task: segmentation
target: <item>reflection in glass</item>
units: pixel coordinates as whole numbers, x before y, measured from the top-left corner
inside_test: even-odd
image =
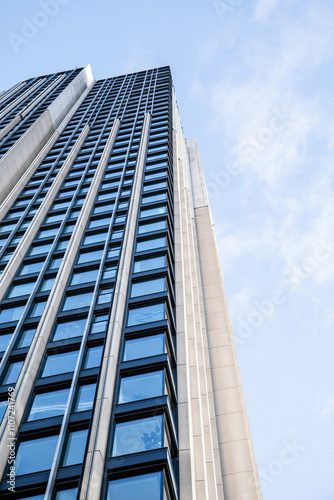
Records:
[[[96,346],[88,348],[87,351],[85,360],[83,368],[86,369],[96,367],[100,365],[102,355],[103,347],[101,344],[100,346]]]
[[[107,500],[127,500],[135,498],[149,500],[161,500],[162,496],[162,489],[163,479],[162,472],[151,473],[132,477],[127,477],[110,481],[108,489]]]
[[[136,297],[151,294],[165,291],[165,279],[164,277],[162,278],[158,278],[153,280],[138,282],[132,284],[131,293],[131,297]]]
[[[81,319],[77,319],[61,323],[58,323],[55,331],[53,337],[53,341],[60,340],[69,338],[78,337],[83,335],[86,322],[86,318]]]
[[[63,415],[65,411],[69,392],[69,388],[40,394],[36,394],[29,414],[28,421],[36,420],[58,416]]]
[[[74,309],[85,307],[89,307],[90,306],[93,295],[93,290],[92,292],[88,292],[74,295],[70,295],[66,297],[62,310],[64,311]]]
[[[163,447],[163,415],[125,422],[116,423],[112,456],[124,455],[151,450],[158,449]]]
[[[118,403],[120,404],[160,396],[164,394],[164,371],[157,371],[155,372],[145,373],[132,376],[124,377],[121,380]]]
[[[75,285],[83,283],[94,282],[95,282],[98,275],[98,269],[94,269],[92,270],[87,270],[80,272],[75,272],[72,277],[70,283],[70,285]]]
[[[139,338],[126,340],[123,360],[128,361],[134,359],[138,359],[161,354],[165,353],[165,345],[164,334],[158,334]]]
[[[91,409],[93,406],[94,399],[96,387],[96,386],[95,382],[94,384],[82,385],[80,386],[78,391],[77,398],[74,409],[74,412],[86,411]]]
[[[18,362],[9,363],[6,373],[2,381],[2,385],[10,384],[14,384],[17,380],[24,362],[22,361],[16,361]]]
[[[139,226],[138,232],[139,234],[143,234],[154,231],[165,229],[167,228],[167,221],[165,220],[161,220],[163,221],[159,221],[148,224],[143,224]]]
[[[17,345],[18,348],[30,346],[31,342],[36,331],[36,328],[29,328],[31,329],[26,329],[22,331],[19,341]]]
[[[21,442],[18,449],[16,459],[16,474],[19,475],[27,474],[51,469],[51,467],[58,439],[58,435],[54,435],[36,439]]]
[[[78,491],[78,488],[72,488],[70,489],[58,491],[55,497],[55,500],[76,500]]]
[[[143,241],[139,241],[137,244],[136,251],[139,252],[153,249],[163,247],[167,245],[166,238],[167,237],[159,237],[161,238],[156,238],[148,240]]]
[[[158,304],[154,304],[134,309],[130,309],[128,319],[128,326],[132,326],[151,322],[158,321],[165,319],[165,303],[160,303]]]
[[[88,429],[84,429],[82,430],[70,432],[68,438],[65,452],[64,457],[62,463],[63,466],[68,466],[76,464],[79,464],[83,462],[84,454],[88,432]]]
[[[79,350],[65,352],[58,354],[50,354],[47,358],[45,366],[41,376],[43,377],[56,375],[58,374],[70,372],[74,371],[77,358]]]

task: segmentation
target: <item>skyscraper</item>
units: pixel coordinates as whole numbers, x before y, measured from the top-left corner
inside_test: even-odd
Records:
[[[138,499],[261,500],[258,478],[204,178],[196,141],[184,140],[169,67],[163,67],[95,82],[88,67],[26,80],[0,95],[0,348],[2,360],[0,367],[0,447],[1,498],[50,499]]]

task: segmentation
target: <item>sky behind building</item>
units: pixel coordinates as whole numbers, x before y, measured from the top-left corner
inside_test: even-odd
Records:
[[[262,482],[264,500],[332,499],[332,486],[334,396],[332,366],[334,316],[332,302],[334,278],[333,195],[333,41],[334,13],[330,1],[265,0],[187,1],[154,2],[150,0],[119,2],[76,0],[17,1],[3,4],[0,26],[2,71],[0,78],[0,91],[30,77],[91,64],[96,79],[170,64],[186,137],[198,139],[215,223],[257,461]]]

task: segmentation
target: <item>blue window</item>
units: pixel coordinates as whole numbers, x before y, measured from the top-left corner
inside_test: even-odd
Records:
[[[0,401],[0,424],[3,418],[3,414],[4,416],[7,406],[7,400],[3,401]]]
[[[86,444],[88,433],[88,429],[70,432],[68,438],[65,452],[62,463],[62,466],[68,466],[82,463],[83,461]]]
[[[142,200],[143,205],[144,204],[153,202],[160,201],[167,199],[167,193],[163,193],[148,195],[144,196]]]
[[[162,230],[167,228],[167,221],[165,220],[161,220],[163,221],[159,221],[148,224],[143,224],[139,226],[138,232],[139,234],[143,234],[154,231]]]
[[[22,306],[16,306],[10,307],[6,309],[2,309],[0,312],[0,324],[8,322],[15,321],[19,320],[22,314],[25,307],[25,305],[20,305]]]
[[[77,498],[78,488],[73,488],[69,489],[58,491],[55,497],[55,500],[76,500]]]
[[[53,278],[44,278],[40,286],[39,291],[50,291],[52,288],[55,281],[55,277],[51,277]]]
[[[103,349],[103,348],[102,344],[101,346],[96,346],[88,348],[87,351],[83,368],[87,369],[100,366]]]
[[[165,336],[162,332],[162,334],[153,335],[132,339],[126,340],[125,345],[123,360],[126,361],[148,357],[158,355],[165,353]]]
[[[30,421],[64,415],[65,411],[68,397],[69,393],[69,388],[64,389],[35,395],[31,409],[29,414],[28,421]]]
[[[79,337],[83,335],[86,322],[86,318],[81,319],[76,319],[66,322],[58,323],[55,331],[52,340],[56,341],[75,337]]]
[[[113,286],[109,286],[111,287],[99,289],[99,292],[97,300],[97,304],[101,304],[109,302],[111,302],[113,295]]]
[[[63,258],[63,257],[52,258],[48,266],[48,269],[59,269],[60,266],[62,262]]]
[[[7,333],[9,334],[4,334],[0,335],[0,351],[5,351],[7,348],[11,339],[12,335],[12,333]]]
[[[23,361],[16,361],[13,363],[9,363],[6,373],[2,382],[3,385],[10,384],[15,384],[15,383],[19,377],[21,369],[23,365]]]
[[[125,422],[121,422],[116,424],[112,454],[113,457],[162,448],[163,446],[163,416],[161,415]]]
[[[92,270],[75,271],[71,279],[70,284],[71,285],[76,285],[82,283],[95,282],[97,278],[99,269],[94,269]]]
[[[103,249],[99,249],[101,250],[95,250],[88,252],[83,253],[85,252],[80,253],[78,260],[78,263],[85,263],[94,261],[101,260],[103,253]]]
[[[128,326],[131,326],[148,323],[162,320],[166,318],[165,305],[164,303],[157,303],[159,304],[154,304],[142,307],[129,310],[128,322]]]
[[[58,213],[46,217],[44,223],[50,223],[62,221],[64,217],[65,213]]]
[[[63,311],[80,308],[84,307],[88,307],[91,305],[91,301],[93,296],[93,290],[92,292],[88,292],[74,295],[70,295],[66,297],[64,304],[62,308]]]
[[[66,249],[68,245],[69,241],[69,239],[65,239],[60,241],[59,241],[57,245],[57,250],[59,250]]]
[[[164,386],[164,371],[156,371],[154,372],[144,373],[136,375],[124,377],[121,380],[118,403],[120,404],[138,400],[146,399],[163,395],[165,393]]]
[[[43,245],[33,245],[29,251],[28,254],[29,256],[36,255],[44,253],[48,253],[51,248],[52,244],[50,243]]]
[[[30,294],[34,287],[35,283],[35,281],[31,281],[33,282],[21,283],[20,283],[12,285],[8,293],[7,297],[10,298],[22,296],[26,295],[30,295]]]
[[[137,252],[145,251],[166,246],[167,244],[167,240],[165,236],[157,238],[156,238],[143,241],[139,241],[137,244],[136,249]]]
[[[74,412],[78,412],[90,410],[93,406],[96,388],[96,384],[92,384],[82,385],[79,388],[74,409]]]
[[[107,500],[130,500],[135,498],[149,500],[161,500],[162,498],[163,472],[155,472],[147,474],[113,480],[109,482]]]
[[[154,190],[162,188],[167,187],[167,181],[163,181],[161,182],[157,182],[147,185],[144,186],[144,192],[147,191],[151,191],[149,190],[155,189]]]
[[[51,469],[53,459],[58,439],[58,435],[55,435],[21,442],[18,449],[16,459],[16,472],[17,476]]]
[[[32,340],[36,331],[36,328],[26,328],[28,329],[24,329],[21,334],[17,345],[18,348],[30,346]]]
[[[89,235],[85,237],[83,241],[83,245],[101,242],[105,242],[107,234],[107,231],[103,231],[105,232],[101,232]]]
[[[49,228],[51,229],[44,228],[46,229],[41,229],[38,234],[37,239],[45,238],[54,236],[58,233],[59,227],[54,227],[56,228]]]
[[[111,211],[114,207],[114,204],[110,204],[110,203],[108,204],[100,205],[94,208],[93,213],[95,214],[103,212]]]
[[[135,261],[134,268],[134,273],[138,272],[149,271],[155,269],[161,268],[166,266],[166,259],[164,255],[160,256],[147,259],[139,260]]]
[[[74,371],[79,351],[76,350],[74,351],[65,352],[57,354],[50,354],[47,358],[43,371],[41,376],[44,377],[56,375],[63,373],[72,372]]]
[[[33,304],[29,312],[28,317],[36,317],[41,316],[44,310],[46,303],[46,299],[45,301],[37,302]]]
[[[167,211],[167,207],[164,205],[162,206],[151,208],[146,208],[141,210],[140,212],[140,216],[141,218],[158,215],[165,214]]]
[[[102,217],[90,221],[88,227],[90,228],[94,228],[96,227],[109,225],[109,224],[111,220],[111,216],[107,216],[109,217]]]
[[[27,274],[40,272],[44,264],[44,261],[39,261],[41,262],[34,262],[23,264],[19,273],[17,274],[19,275],[23,275]]]
[[[136,297],[156,293],[165,291],[166,287],[165,282],[166,281],[164,277],[160,278],[154,279],[153,280],[137,282],[132,284],[131,291],[131,297]]]
[[[103,280],[107,279],[111,279],[115,277],[117,272],[117,267],[115,266],[110,266],[106,268],[106,269],[103,273],[102,278]]]

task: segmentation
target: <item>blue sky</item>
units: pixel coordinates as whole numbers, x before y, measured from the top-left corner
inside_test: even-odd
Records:
[[[167,64],[171,66],[185,133],[188,138],[197,138],[208,186],[232,320],[257,462],[262,479],[264,500],[333,500],[334,418],[333,336],[334,246],[333,148],[334,144],[333,94],[334,8],[330,1],[264,0],[191,0],[160,2],[149,0],[117,2],[102,0],[49,0],[49,14],[41,15],[43,0],[3,2],[0,25],[2,71],[0,78],[0,91],[26,78],[90,64],[96,79]]]

